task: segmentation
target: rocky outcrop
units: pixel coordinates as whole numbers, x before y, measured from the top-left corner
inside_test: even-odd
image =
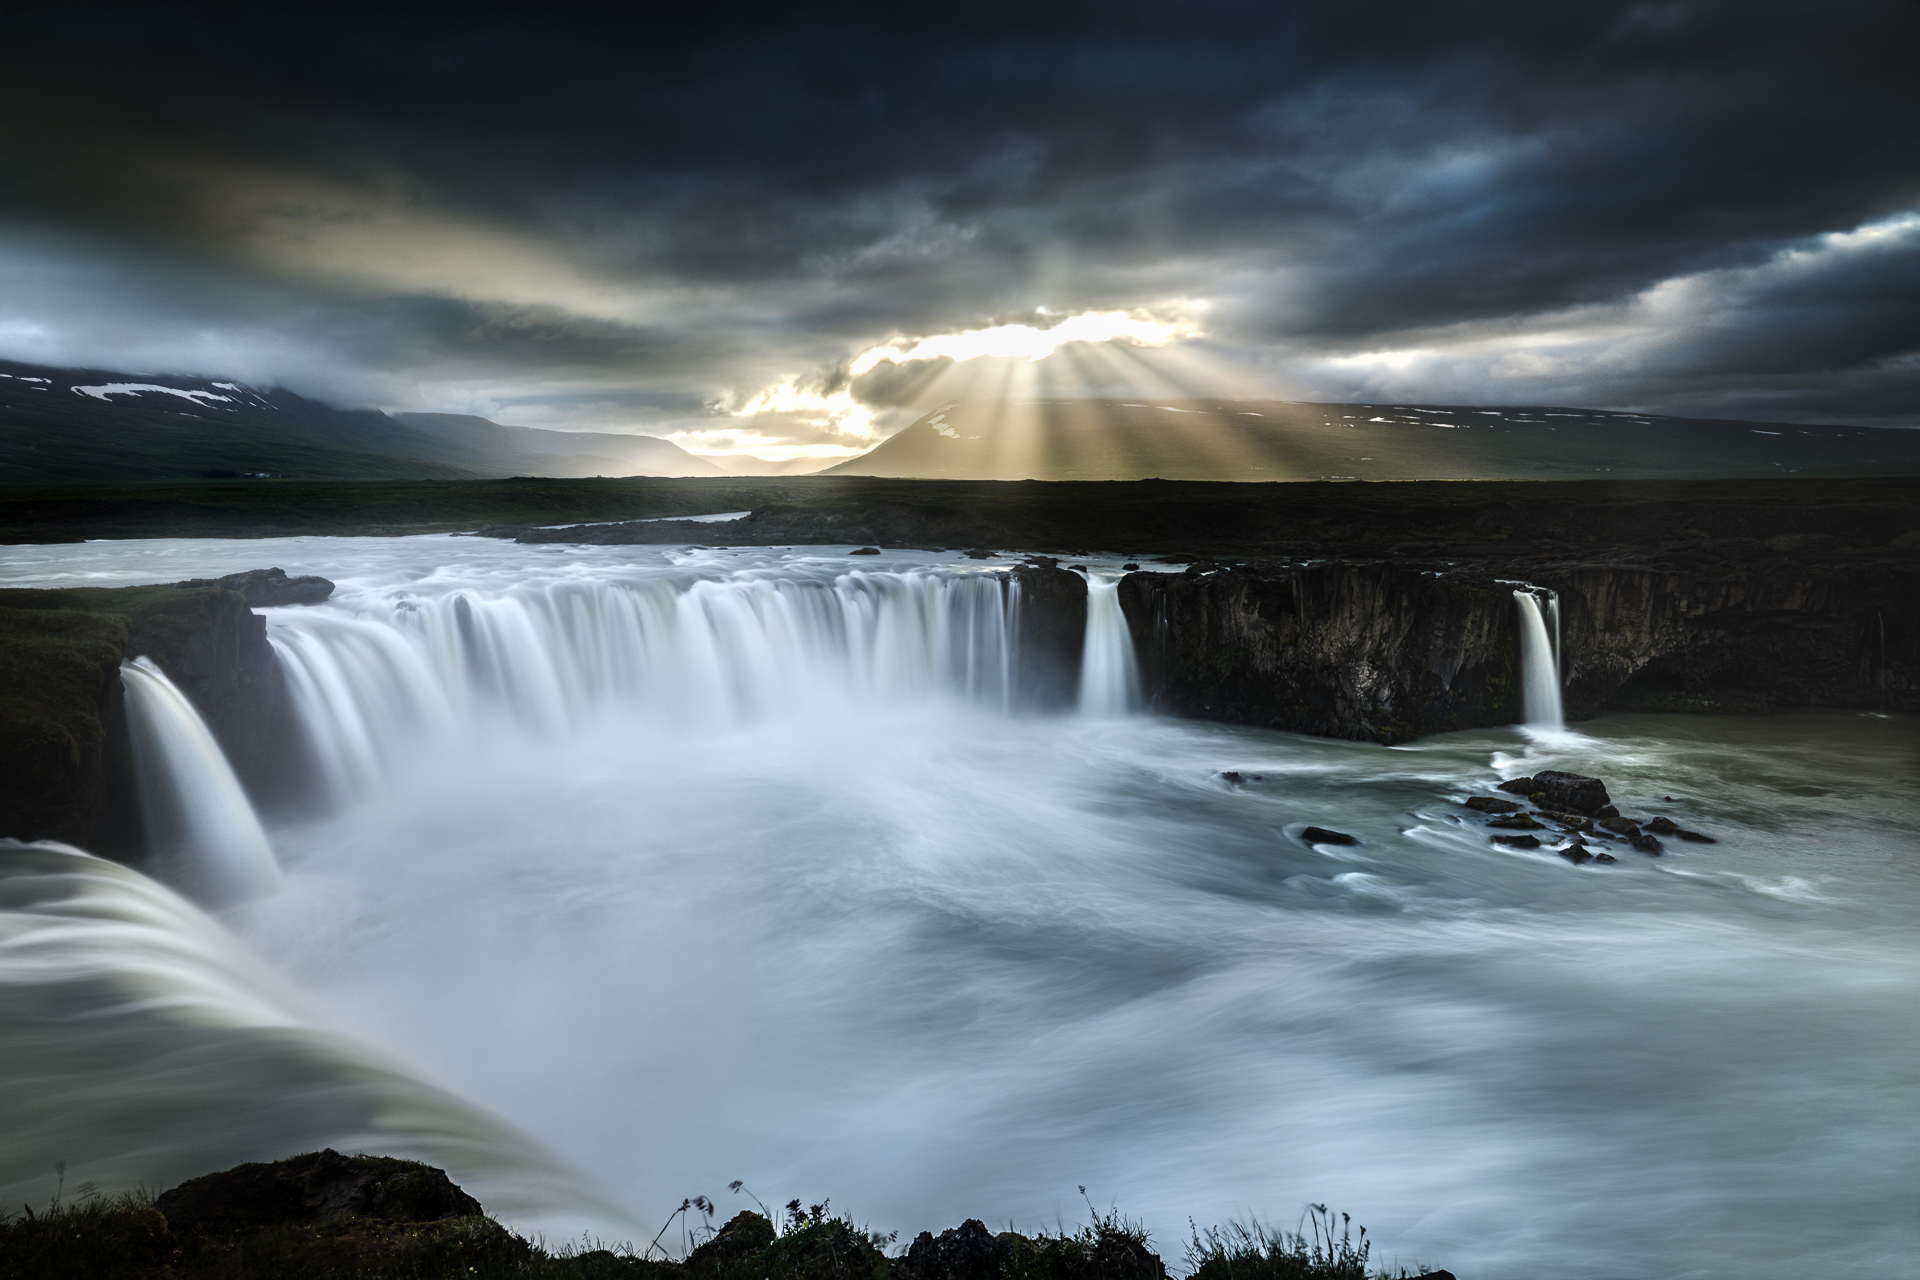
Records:
[[[1087,615],[1087,589],[1084,577],[1059,568],[1056,560],[1037,556],[1012,570],[1007,577],[1015,652],[1016,704],[1029,709],[1058,709],[1072,706],[1077,700]]]
[[[276,797],[287,789],[298,765],[278,664],[260,619],[240,592],[225,587],[167,586],[0,591],[0,766],[0,835],[26,840],[56,839],[115,856],[135,856],[144,845],[118,673],[121,662],[141,655],[152,658],[193,704],[256,799]],[[258,591],[311,598],[325,579],[290,579],[277,571],[258,571],[245,577]]]
[[[1560,592],[1566,705],[1570,717],[1585,718],[1612,704],[1674,710],[1763,710],[1765,704],[1838,706],[1891,711],[1920,711],[1920,565],[1899,561],[1796,561],[1758,557],[1746,562],[1534,566],[1531,580]]]
[[[271,607],[322,603],[331,596],[334,586],[333,582],[318,576],[289,577],[282,569],[276,567],[263,570],[249,570],[213,579],[194,579],[176,583],[175,587],[187,589],[217,588],[239,593],[249,607]]]
[[[1488,577],[1372,562],[1289,566],[1195,567],[1182,574],[1134,573],[1121,580],[1120,591],[1150,704],[1167,712],[1321,735],[1392,743],[1446,730],[1511,722],[1520,718],[1519,652],[1512,589]]]
[[[1119,587],[1151,704],[1171,713],[1389,744],[1436,732],[1522,720],[1514,584],[1523,580],[1559,593],[1565,707],[1570,718],[1587,718],[1607,707],[1673,710],[1764,710],[1769,704],[1838,706],[1891,711],[1920,711],[1920,566],[1891,561],[1792,561],[1766,556],[1685,562],[1580,564],[1484,563],[1465,569],[1419,562],[1335,562],[1310,565],[1196,565],[1183,574],[1133,573]]]
[[[347,1157],[329,1149],[272,1163],[246,1163],[224,1172],[200,1176],[161,1194],[155,1203],[174,1231],[203,1235],[223,1234],[277,1225],[332,1221],[349,1218],[376,1218],[402,1222],[427,1222],[484,1215],[480,1204],[451,1181],[443,1171],[411,1161],[361,1155]]]

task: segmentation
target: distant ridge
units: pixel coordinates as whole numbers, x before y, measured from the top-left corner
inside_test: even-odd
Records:
[[[594,476],[721,476],[731,472],[655,437],[559,432],[504,426],[474,415],[381,412],[336,408],[278,388],[257,388],[235,380],[0,363],[0,485],[130,482],[171,479],[297,478],[302,479],[472,479],[521,475],[562,478]]]
[[[1082,401],[952,403],[924,416],[864,455],[822,470],[823,475],[996,480],[1332,480],[1677,478],[1920,474],[1920,431],[1693,419],[1556,407],[1501,407],[1190,400]]]

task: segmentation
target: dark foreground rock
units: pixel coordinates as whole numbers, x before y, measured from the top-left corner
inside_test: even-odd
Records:
[[[780,1228],[761,1213],[742,1211],[680,1262],[631,1246],[550,1252],[502,1227],[441,1171],[412,1161],[324,1151],[273,1163],[248,1164],[192,1180],[149,1200],[139,1195],[87,1200],[0,1220],[0,1280],[69,1276],[98,1280],[263,1280],[275,1277],[408,1277],[417,1280],[504,1277],[628,1277],[669,1280],[1167,1280],[1167,1270],[1140,1230],[1108,1216],[1079,1231],[1055,1235],[990,1232],[977,1218],[940,1233],[922,1232],[896,1257],[887,1252],[895,1237],[876,1235],[818,1205],[805,1209],[793,1201]],[[1349,1273],[1298,1269],[1275,1274],[1306,1277]]]
[[[412,1161],[360,1155],[348,1157],[330,1149],[273,1163],[251,1163],[191,1180],[161,1194],[155,1203],[173,1230],[208,1236],[283,1224],[321,1222],[362,1216],[404,1222],[426,1222],[483,1215],[483,1208],[439,1170]]]
[[[1300,834],[1300,838],[1307,843],[1342,845],[1358,845],[1358,838],[1349,834],[1316,826],[1307,826]]]

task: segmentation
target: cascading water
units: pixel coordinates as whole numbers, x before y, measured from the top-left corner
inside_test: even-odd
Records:
[[[1099,717],[1123,716],[1137,709],[1140,702],[1139,676],[1133,643],[1118,596],[1119,578],[1091,572],[1087,574],[1087,618],[1083,648],[1078,706],[1082,714]]]
[[[197,900],[219,906],[274,892],[282,880],[270,845],[249,800],[209,730],[183,694],[149,658],[141,657],[121,666],[137,785],[150,848],[165,875]]]
[[[1527,725],[1550,730],[1564,728],[1559,661],[1559,612],[1557,595],[1549,593],[1544,604],[1532,589],[1516,589],[1513,594],[1519,614],[1523,696]]]
[[[1009,588],[998,573],[835,572],[828,574],[742,574],[723,579],[660,576],[557,582],[489,595],[461,588],[436,596],[406,592],[360,603],[356,616],[337,611],[293,610],[276,616],[270,636],[288,676],[299,717],[330,790],[341,801],[364,795],[419,738],[459,734],[498,722],[555,738],[615,715],[650,720],[677,731],[730,728],[784,711],[829,713],[947,698],[1005,711],[1013,685]]]

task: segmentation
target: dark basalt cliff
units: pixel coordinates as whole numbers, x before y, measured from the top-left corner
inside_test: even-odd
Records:
[[[1121,581],[1120,592],[1150,705],[1173,713],[1322,735],[1392,743],[1452,729],[1512,722],[1521,718],[1517,632],[1512,590],[1483,575],[1426,571],[1377,563],[1195,568],[1183,574],[1134,572]]]
[[[291,738],[284,719],[283,682],[261,618],[248,606],[316,598],[324,579],[288,579],[277,571],[256,571],[214,583],[112,588],[0,591],[0,834],[24,840],[55,839],[105,853],[134,854],[144,843],[132,773],[119,666],[140,655],[152,658],[193,704],[252,794],[271,795],[286,779]]]
[[[1920,711],[1920,562],[1796,561],[1778,557],[1762,561],[1538,566],[1532,580],[1560,591],[1564,643],[1564,696],[1569,716],[1584,718],[1611,706],[1684,709],[1759,709],[1765,704],[1837,706],[1880,711]]]
[[[1438,564],[1199,565],[1182,574],[1134,573],[1119,588],[1151,705],[1166,712],[1329,736],[1393,743],[1436,732],[1522,720],[1516,582],[1524,581],[1559,593],[1566,712],[1581,719],[1606,708],[1763,710],[1769,705],[1818,705],[1892,711],[1920,711],[1920,565],[1899,561],[1797,561],[1775,556],[1652,563],[1480,563],[1467,570]]]

